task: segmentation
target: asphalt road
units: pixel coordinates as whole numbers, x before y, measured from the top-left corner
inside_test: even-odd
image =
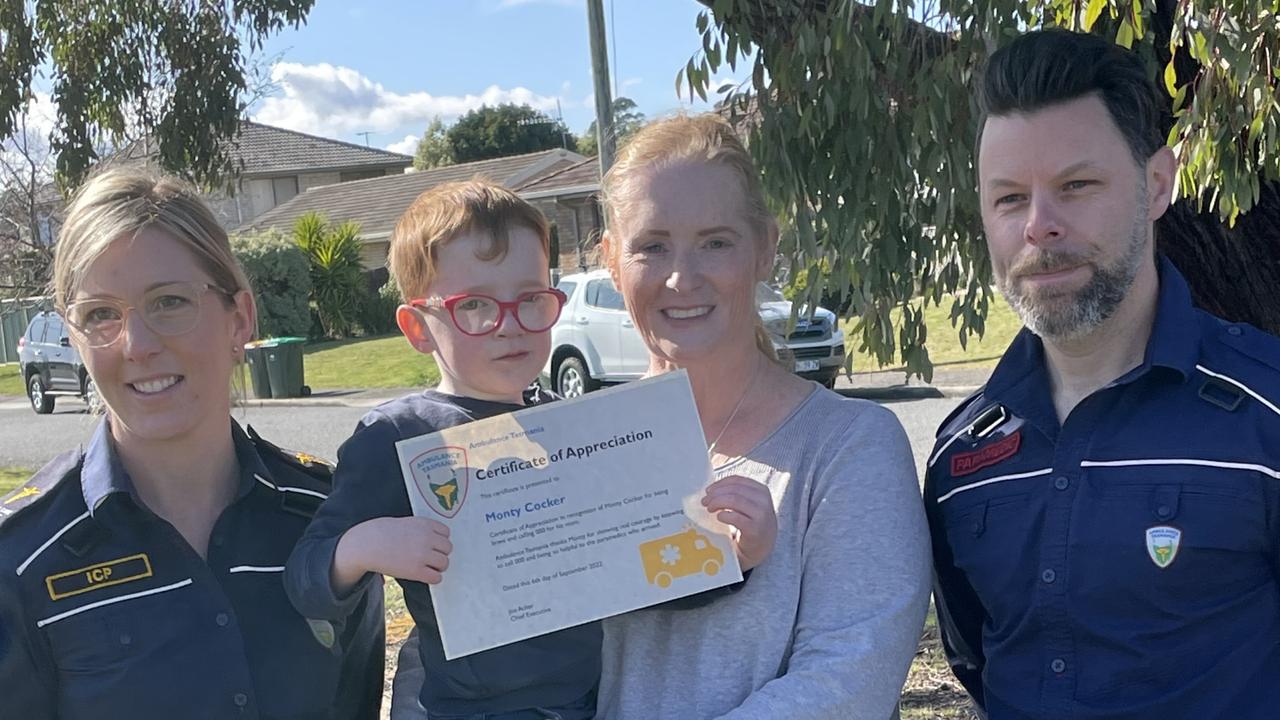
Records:
[[[0,467],[37,468],[59,453],[88,441],[97,420],[85,412],[83,403],[73,398],[60,398],[54,414],[42,416],[34,414],[23,398],[0,402]],[[340,444],[349,435],[367,408],[322,406],[278,407],[248,408],[236,411],[235,417],[243,424],[252,424],[262,436],[281,446],[306,452],[320,457],[333,459]],[[931,449],[937,425],[958,402],[957,398],[884,402],[902,421],[911,440],[919,468],[923,468],[924,461]]]

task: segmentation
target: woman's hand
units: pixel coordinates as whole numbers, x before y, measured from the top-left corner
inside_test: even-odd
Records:
[[[773,549],[777,536],[777,518],[771,494],[763,483],[740,476],[728,476],[709,485],[702,501],[708,511],[715,514],[716,519],[734,528],[736,549],[741,568],[745,570],[758,566],[765,561]]]
[[[452,550],[449,527],[433,519],[409,516],[377,518],[355,525],[342,536],[335,552],[331,577],[334,590],[340,595],[349,590],[369,571],[392,577],[431,584],[439,583],[449,564],[449,555]]]

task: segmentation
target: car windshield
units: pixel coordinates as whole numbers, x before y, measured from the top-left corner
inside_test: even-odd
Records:
[[[773,302],[785,302],[786,300],[781,291],[763,282],[757,283],[755,295],[757,304],[761,304]]]

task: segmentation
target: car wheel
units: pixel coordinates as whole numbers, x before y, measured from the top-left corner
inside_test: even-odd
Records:
[[[564,359],[557,370],[556,390],[561,396],[567,398],[577,397],[599,388],[599,382],[592,378],[580,358],[572,356]]]
[[[47,394],[45,386],[39,374],[33,374],[28,382],[28,394],[33,410],[38,414],[48,414],[52,412],[54,408],[55,398]]]

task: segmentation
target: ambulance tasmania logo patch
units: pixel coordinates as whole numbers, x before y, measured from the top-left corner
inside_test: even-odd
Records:
[[[1156,526],[1147,529],[1145,534],[1146,538],[1146,545],[1149,556],[1156,566],[1163,569],[1172,564],[1178,553],[1182,532],[1175,528],[1167,526]]]
[[[409,464],[412,475],[413,484],[422,502],[434,512],[446,518],[453,518],[460,509],[467,495],[469,471],[465,449],[455,446],[446,446],[427,451],[414,458]]]

